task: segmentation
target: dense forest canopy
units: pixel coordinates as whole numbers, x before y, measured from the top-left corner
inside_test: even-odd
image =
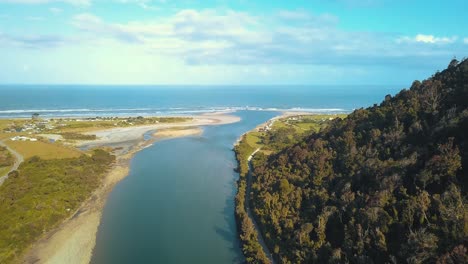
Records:
[[[467,202],[468,172],[468,60],[460,62],[453,60],[447,69],[421,82],[416,80],[409,89],[403,90],[393,97],[388,95],[381,104],[355,111],[346,118],[332,121],[330,125],[321,131],[311,135],[301,142],[269,157],[258,153],[254,161],[253,207],[266,240],[277,261],[283,263],[468,263],[468,206]]]

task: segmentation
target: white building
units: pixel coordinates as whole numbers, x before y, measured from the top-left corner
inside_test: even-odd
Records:
[[[23,136],[16,136],[11,138],[9,138],[13,141],[33,141],[31,142],[39,141],[35,138],[31,138]]]

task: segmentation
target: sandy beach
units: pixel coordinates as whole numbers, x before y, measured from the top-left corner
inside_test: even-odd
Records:
[[[156,131],[153,135],[157,140],[160,139],[167,139],[195,135],[199,135],[203,134],[203,129],[196,127],[192,128],[191,127],[187,128],[174,128],[164,129]]]
[[[97,135],[97,140],[81,142],[75,146],[88,148],[102,146],[118,147],[119,151],[114,151],[117,157],[114,166],[106,175],[101,186],[93,194],[76,212],[57,227],[46,234],[33,244],[23,257],[23,263],[55,263],[82,264],[90,262],[96,241],[96,236],[107,197],[115,185],[128,175],[130,160],[135,153],[159,140],[170,138],[183,137],[191,135],[199,135],[204,132],[199,126],[228,124],[240,121],[239,117],[219,113],[196,116],[190,121],[181,123],[167,123],[136,127],[116,128],[90,132],[88,133]],[[149,140],[144,140],[144,134],[152,132],[153,137]]]
[[[212,114],[209,114],[197,116],[193,116],[191,121],[176,123],[164,123],[151,125],[128,127],[120,127],[97,131],[88,132],[85,134],[91,134],[96,135],[97,139],[89,141],[82,141],[78,144],[76,146],[80,148],[90,148],[102,146],[116,147],[123,148],[122,152],[125,153],[131,151],[129,148],[133,147],[137,142],[141,140],[143,135],[148,132],[166,129],[172,129],[188,127],[194,127],[210,125],[219,125],[233,123],[240,121],[240,118],[235,116],[222,114],[223,113],[216,113]]]

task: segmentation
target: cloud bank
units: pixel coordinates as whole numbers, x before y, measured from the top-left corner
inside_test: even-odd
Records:
[[[410,66],[416,64],[429,57],[443,60],[448,56],[453,56],[453,52],[462,49],[457,36],[446,37],[418,34],[413,37],[396,35],[391,33],[355,32],[340,30],[339,19],[331,14],[313,14],[299,10],[283,10],[269,16],[256,16],[248,13],[229,10],[198,10],[186,9],[156,20],[135,21],[123,23],[111,23],[93,14],[85,13],[74,16],[71,23],[78,30],[92,40],[108,39],[141,47],[150,54],[161,54],[182,59],[189,64],[232,64],[236,65],[255,64],[274,64],[351,65],[355,64],[364,65],[395,64]]]
[[[77,6],[90,6],[92,1],[90,0],[0,0],[0,3],[7,3],[26,4],[37,4],[56,3],[60,2],[69,4]]]
[[[16,3],[31,11],[20,18],[0,13],[0,43],[3,49],[0,53],[4,63],[0,63],[0,78],[9,80],[11,76],[49,81],[52,75],[62,82],[90,80],[113,80],[109,82],[144,83],[208,83],[212,82],[231,83],[276,83],[337,82],[346,83],[350,80],[363,80],[367,83],[380,83],[388,76],[398,76],[397,80],[430,74],[436,69],[442,69],[454,55],[462,56],[468,53],[468,40],[466,35],[432,33],[429,28],[421,32],[412,30],[413,34],[372,30],[367,31],[345,25],[338,16],[331,13],[317,13],[303,9],[278,9],[261,12],[250,10],[234,10],[226,7],[191,9],[173,9],[171,2],[128,0],[109,0],[108,4],[117,3],[119,7],[110,11],[103,11],[108,5],[96,1],[84,0],[0,0],[0,3]],[[130,10],[120,14],[121,8]],[[379,4],[370,0],[369,5]],[[24,65],[28,65],[26,74]]]

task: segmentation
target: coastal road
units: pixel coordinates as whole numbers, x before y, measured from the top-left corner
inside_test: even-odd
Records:
[[[273,257],[265,242],[261,233],[258,225],[255,219],[250,206],[251,202],[251,197],[252,175],[252,167],[251,160],[255,154],[259,151],[260,151],[260,148],[257,148],[248,158],[248,162],[249,170],[247,174],[247,182],[246,191],[247,203],[245,203],[246,210],[249,217],[252,221],[254,225],[255,229],[257,233],[258,240],[263,250],[270,261],[273,264],[275,263]]]
[[[8,178],[8,174],[13,171],[18,169],[20,164],[24,161],[24,159],[22,155],[21,155],[17,152],[9,147],[1,140],[0,141],[0,146],[6,147],[8,151],[14,155],[15,156],[15,160],[14,164],[10,170],[4,175],[0,175],[0,186],[2,185],[4,181]]]

